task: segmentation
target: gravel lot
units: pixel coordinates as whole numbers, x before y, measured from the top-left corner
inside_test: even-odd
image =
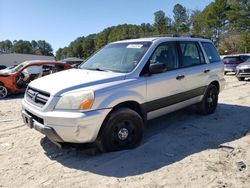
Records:
[[[42,135],[24,125],[20,116],[22,95],[0,101],[0,187],[116,187],[222,187],[250,187],[250,80],[239,82],[233,75],[226,76],[227,84],[225,89],[220,95],[218,108],[215,114],[208,116],[196,115],[194,106],[150,121],[145,131],[144,139],[139,147],[133,150],[102,154],[94,153],[85,146],[79,147],[68,146],[63,149],[59,149]]]

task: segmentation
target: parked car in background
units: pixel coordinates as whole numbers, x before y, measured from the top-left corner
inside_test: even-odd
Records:
[[[9,93],[23,93],[30,82],[40,77],[63,70],[72,68],[71,67],[71,65],[66,63],[61,62],[47,61],[25,61],[17,66],[9,69],[0,70],[0,99],[2,99],[6,97]]]
[[[225,76],[228,72],[234,72],[236,71],[236,67],[240,64],[247,60],[250,56],[248,55],[233,55],[229,56],[225,56],[223,59],[224,65],[224,72]]]
[[[22,106],[22,116],[25,123],[30,127],[44,134],[55,143],[67,142],[76,143],[85,143],[96,142],[101,151],[114,151],[136,147],[142,138],[146,121],[177,110],[193,104],[197,104],[198,112],[205,115],[214,113],[217,105],[219,92],[223,90],[225,84],[223,64],[212,42],[208,39],[187,37],[160,37],[158,38],[149,38],[128,40],[111,43],[96,53],[77,69],[73,69],[41,78],[30,83],[26,91]]]
[[[236,76],[239,81],[243,81],[245,78],[250,77],[250,58],[247,59],[247,60],[236,67]]]
[[[5,65],[0,65],[0,70],[7,68]]]

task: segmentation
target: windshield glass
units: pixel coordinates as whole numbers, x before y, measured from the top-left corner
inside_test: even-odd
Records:
[[[14,73],[18,71],[28,63],[26,62],[24,62],[11,69],[9,69],[10,73]]]
[[[137,65],[151,44],[151,42],[139,42],[135,43],[116,43],[110,44],[106,46],[87,60],[87,61],[79,67],[82,69],[94,70],[101,71],[108,71],[126,73],[131,72]]]

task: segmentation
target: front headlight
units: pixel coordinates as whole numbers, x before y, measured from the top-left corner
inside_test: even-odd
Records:
[[[55,108],[55,109],[66,110],[86,110],[91,108],[93,104],[94,100],[94,92],[92,91],[79,91],[77,92],[73,92],[62,95],[57,104]]]

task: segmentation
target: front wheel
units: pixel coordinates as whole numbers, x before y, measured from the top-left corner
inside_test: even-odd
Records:
[[[143,121],[141,117],[138,113],[131,109],[127,108],[122,108],[111,112],[111,113],[108,119],[103,126],[104,126],[101,134],[99,139],[99,143],[98,146],[101,151],[105,151],[108,152],[121,150],[134,148],[138,145],[142,138],[143,134]]]
[[[218,102],[218,90],[216,86],[214,85],[209,85],[205,93],[201,102],[197,104],[198,109],[198,113],[205,115],[212,114],[216,109]]]
[[[240,81],[244,81],[245,77],[238,77],[236,78]]]
[[[6,87],[2,85],[0,85],[0,99],[4,99],[3,98],[7,97],[8,93],[8,91]]]

